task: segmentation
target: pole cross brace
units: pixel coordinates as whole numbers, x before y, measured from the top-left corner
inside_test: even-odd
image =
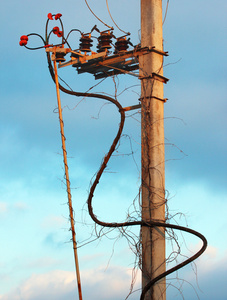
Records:
[[[77,68],[78,74],[85,73],[89,73],[94,75],[95,79],[99,79],[119,74],[127,74],[135,76],[141,79],[148,78],[152,78],[166,83],[168,79],[156,73],[152,73],[152,76],[144,77],[139,77],[137,73],[131,72],[139,69],[139,65],[138,58],[139,56],[148,54],[152,52],[165,56],[168,56],[168,53],[151,46],[141,48],[139,44],[132,50],[119,52],[109,56],[107,50],[101,53],[91,52],[91,54],[86,53],[82,54],[79,50],[74,50],[60,46],[50,47],[46,48],[46,52],[52,52],[52,60],[55,59],[57,54],[60,55],[60,59],[58,59],[58,68],[65,67],[71,65]],[[71,53],[71,60],[66,62],[64,58],[62,60],[61,57],[69,53]]]
[[[139,101],[146,99],[153,99],[151,98],[156,99],[160,101],[166,102],[168,99],[169,98],[164,98],[164,99],[154,96],[150,95],[152,96],[148,96],[139,98]]]
[[[168,53],[168,51],[163,51],[156,48],[154,47],[156,46],[151,46],[153,47],[149,46],[148,49],[150,52],[154,52],[161,55],[166,56],[170,55]]]
[[[169,80],[169,79],[163,76],[153,72],[151,75],[145,76],[140,76],[139,79],[141,80],[148,79],[152,79],[160,81],[166,84]]]

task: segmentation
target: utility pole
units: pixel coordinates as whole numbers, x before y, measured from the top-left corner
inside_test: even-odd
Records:
[[[163,83],[167,81],[163,76],[163,60],[162,13],[162,0],[141,0],[141,47],[154,47],[156,51],[152,51],[145,55],[141,55],[139,59],[141,86],[141,130],[142,182],[142,218],[144,222],[156,221],[165,222],[165,168],[164,163],[165,159],[164,138],[164,112]],[[164,272],[166,268],[165,263],[165,232],[164,228],[142,226],[142,286],[143,288],[153,279],[158,275]],[[166,283],[164,278],[156,283],[146,294],[145,300],[166,300]]]
[[[94,222],[102,226],[111,228],[142,224],[141,232],[142,244],[142,287],[141,300],[166,300],[166,281],[164,276],[176,271],[199,257],[205,250],[207,246],[207,240],[202,234],[186,227],[165,223],[165,159],[164,136],[164,113],[163,84],[169,80],[163,76],[163,56],[168,54],[163,49],[162,24],[162,0],[141,0],[141,48],[138,44],[133,50],[127,50],[130,43],[126,36],[118,38],[115,44],[115,52],[111,56],[109,51],[114,36],[111,30],[100,32],[97,49],[101,50],[96,53],[91,50],[92,44],[91,34],[95,27],[87,34],[81,33],[80,44],[80,49],[74,51],[70,48],[64,48],[64,44],[67,39],[63,36],[64,32],[62,20],[60,20],[62,30],[55,26],[48,35],[48,23],[55,15],[55,20],[61,19],[61,13],[53,15],[49,12],[46,27],[46,41],[38,34],[22,35],[19,43],[22,47],[27,45],[28,37],[36,35],[41,38],[45,46],[35,48],[25,47],[32,50],[46,48],[49,70],[52,77],[56,84],[59,117],[65,173],[73,244],[79,299],[82,300],[82,295],[73,212],[65,140],[60,95],[60,89],[66,93],[71,95],[104,99],[116,105],[121,115],[121,121],[118,132],[109,151],[104,158],[103,162],[90,189],[88,201],[88,207],[89,213]],[[103,172],[121,137],[125,118],[125,111],[136,109],[141,107],[141,172],[142,182],[141,186],[142,192],[142,221],[128,221],[120,223],[107,223],[98,219],[93,212],[92,201],[95,189]],[[84,92],[76,92],[65,88],[58,83],[57,64],[58,68],[72,65],[77,68],[78,74],[85,73],[93,74],[96,80],[106,77],[125,73],[138,76],[133,70],[139,70],[139,77],[141,81],[141,104],[123,108],[117,100],[103,94]],[[195,235],[203,241],[203,245],[197,253],[176,266],[166,271],[165,249],[165,227],[176,229]],[[62,39],[59,45],[51,46],[49,39],[52,32]],[[65,62],[64,56],[71,52],[71,60]],[[51,57],[53,61],[54,69],[52,66]],[[73,31],[72,29],[67,36]]]

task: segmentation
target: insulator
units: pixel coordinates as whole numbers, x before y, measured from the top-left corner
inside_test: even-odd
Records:
[[[127,51],[127,50],[129,47],[129,41],[124,37],[119,37],[121,38],[117,38],[117,42],[115,44],[115,52],[113,53],[124,52],[122,51]]]
[[[103,52],[111,48],[112,46],[111,47],[112,37],[112,33],[110,32],[102,32],[100,36],[98,38],[97,52]]]
[[[91,48],[93,44],[92,45],[93,40],[91,39],[89,35],[82,35],[82,37],[80,39],[80,43],[79,47],[80,51],[85,52],[91,52]]]
[[[64,57],[66,54],[62,52],[56,52],[55,56],[56,60],[56,62],[65,62],[66,61]]]

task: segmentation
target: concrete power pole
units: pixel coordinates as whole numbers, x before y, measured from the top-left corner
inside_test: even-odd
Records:
[[[139,63],[140,68],[141,90],[141,139],[142,147],[141,151],[142,159],[142,219],[145,221],[165,221],[165,174],[164,163],[165,159],[164,138],[164,118],[163,82],[167,82],[163,75],[163,61],[162,14],[162,0],[141,0],[141,47],[153,47],[158,51],[153,51],[148,54],[140,56]],[[143,226],[142,229],[142,287],[145,287],[149,281],[165,271],[165,229],[158,227],[151,228]],[[166,283],[164,279],[157,282],[146,294],[145,299],[150,300],[166,299]]]

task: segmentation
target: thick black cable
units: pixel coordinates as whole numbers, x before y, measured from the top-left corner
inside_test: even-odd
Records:
[[[125,112],[123,108],[117,100],[111,97],[102,94],[85,92],[76,92],[72,90],[69,90],[59,84],[59,89],[65,93],[75,96],[80,97],[89,97],[102,99],[108,101],[112,103],[118,108],[120,115],[120,122],[118,131],[110,148],[108,152],[105,156],[102,163],[100,168],[97,173],[90,190],[87,202],[88,206],[88,210],[91,217],[93,221],[103,227],[113,228],[117,228],[137,225],[144,226],[152,228],[156,227],[169,228],[178,230],[186,232],[192,234],[196,236],[202,240],[203,244],[199,251],[195,254],[181,263],[157,276],[150,281],[143,289],[141,295],[140,300],[144,300],[146,294],[156,282],[170,274],[176,271],[190,263],[200,256],[205,250],[207,246],[207,241],[205,237],[200,233],[196,231],[189,228],[173,224],[163,222],[155,221],[146,222],[142,220],[140,221],[135,221],[116,223],[110,223],[104,222],[98,219],[94,213],[93,210],[92,202],[95,190],[104,171],[107,166],[108,162],[116,148],[118,144],[122,134],[125,120]],[[38,36],[43,40],[44,46],[40,47],[32,48],[25,46],[27,49],[34,50],[43,48],[49,45],[49,39],[53,29],[48,36],[47,31],[49,20],[48,18],[46,25],[45,41],[41,36],[37,34],[32,33],[26,36],[30,36],[34,35]],[[46,52],[49,71],[52,78],[55,83],[55,75],[51,60],[50,53]],[[60,45],[66,44],[69,34],[65,40],[64,36],[64,30],[63,25],[61,20],[59,19],[62,29],[62,42]]]
[[[195,254],[181,263],[170,269],[162,273],[156,277],[151,280],[143,289],[139,300],[144,300],[146,294],[155,283],[170,274],[176,271],[192,262],[197,258],[204,252],[207,247],[207,241],[205,237],[200,233],[190,228],[172,224],[155,221],[146,222],[142,220],[140,221],[136,221],[116,223],[109,223],[99,220],[96,216],[93,211],[92,201],[94,194],[96,188],[109,160],[114,152],[119,141],[123,130],[125,119],[125,112],[123,108],[118,101],[108,96],[102,94],[81,92],[77,92],[68,90],[59,84],[60,90],[68,94],[76,96],[90,97],[102,99],[109,101],[114,104],[115,104],[119,111],[120,115],[120,122],[118,131],[116,136],[108,152],[105,156],[102,163],[100,168],[97,173],[94,181],[90,189],[88,199],[87,201],[89,214],[94,222],[99,225],[105,227],[114,228],[118,228],[128,226],[133,226],[137,225],[149,227],[153,228],[154,227],[170,228],[186,232],[196,236],[202,240],[203,244],[199,251]],[[50,55],[51,54],[47,53],[47,57],[49,70],[53,81],[55,81],[54,70],[51,61]]]

